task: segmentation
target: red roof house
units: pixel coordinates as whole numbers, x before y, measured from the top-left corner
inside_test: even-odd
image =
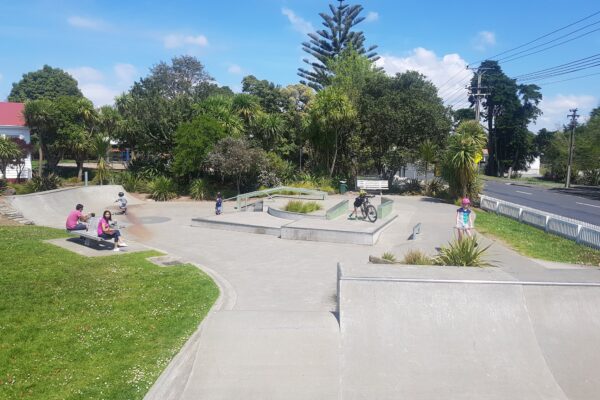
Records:
[[[25,127],[25,121],[23,115],[24,107],[24,103],[0,102],[0,126],[14,126]]]
[[[26,143],[30,143],[31,136],[28,128],[26,127],[23,113],[25,104],[21,103],[5,102],[0,102],[0,137],[13,137],[23,139]],[[7,177],[3,177],[0,172],[0,178],[5,178],[9,180],[24,179],[32,178],[31,159],[29,154],[25,160],[25,164],[22,169],[9,165],[6,172]]]

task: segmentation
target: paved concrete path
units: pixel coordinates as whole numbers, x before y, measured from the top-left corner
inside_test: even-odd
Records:
[[[429,289],[358,291],[356,301],[361,302],[365,294],[376,301],[354,309],[347,307],[351,297],[344,299],[345,308],[356,316],[345,332],[343,319],[341,332],[334,311],[336,307],[336,264],[352,265],[375,273],[381,267],[367,264],[368,256],[391,251],[400,258],[410,248],[420,248],[431,253],[452,238],[455,207],[424,198],[395,196],[398,220],[388,228],[375,246],[365,246],[282,240],[272,236],[191,227],[191,217],[212,215],[214,204],[206,202],[148,203],[130,206],[127,233],[139,242],[196,263],[213,276],[221,288],[222,296],[204,322],[148,393],[146,399],[320,399],[399,398],[437,399],[441,397],[489,399],[510,398],[582,398],[596,382],[566,389],[562,385],[585,371],[545,367],[544,362],[558,363],[571,353],[560,353],[560,345],[549,343],[546,348],[556,349],[552,361],[544,361],[545,352],[529,349],[537,337],[527,331],[532,325],[522,325],[528,316],[522,304],[514,299],[520,290],[503,287],[491,294],[476,288]],[[500,274],[513,281],[530,280],[595,281],[588,271],[553,265],[551,269],[495,244],[491,255],[503,267],[479,270],[483,274]],[[583,364],[587,368],[595,360],[597,337],[586,336],[593,331],[586,328],[566,350],[583,356],[588,348],[590,355]],[[594,296],[569,303],[583,305],[585,300],[590,301],[591,310],[569,319],[568,309],[561,310],[558,303],[553,303],[554,309],[568,326],[584,322],[600,304]],[[469,269],[432,268],[419,270],[443,278],[469,273]],[[517,316],[506,326],[492,323],[497,309],[493,306],[505,298],[502,314]],[[422,233],[416,241],[407,241],[413,225],[422,222]],[[543,308],[547,294],[530,291],[536,307]],[[547,330],[560,329],[562,321],[549,318]],[[443,328],[448,330],[449,338],[430,334]],[[485,344],[478,359],[477,339],[482,336]],[[44,220],[46,224],[64,223],[64,216],[55,216],[55,221]],[[365,333],[371,330],[381,333],[373,339]],[[460,372],[452,369],[461,363],[468,363]],[[480,386],[468,386],[481,377]],[[557,340],[568,340],[565,335],[558,335]],[[395,373],[410,373],[404,378]],[[408,364],[394,364],[402,359]],[[552,374],[567,376],[564,380]],[[537,376],[529,370],[541,371]],[[418,340],[422,336],[432,340]],[[503,344],[494,344],[500,338]]]

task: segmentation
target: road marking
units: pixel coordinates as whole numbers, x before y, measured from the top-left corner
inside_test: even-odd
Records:
[[[596,205],[594,205],[586,203],[576,202],[576,204],[578,204],[592,207],[599,208],[600,208],[600,206]]]
[[[515,192],[524,194],[528,195],[532,195],[532,193],[522,191],[518,191],[518,190]]]

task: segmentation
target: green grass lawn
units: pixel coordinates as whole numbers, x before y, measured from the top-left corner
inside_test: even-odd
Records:
[[[600,251],[581,245],[575,242],[546,232],[503,216],[477,209],[476,228],[480,233],[499,239],[525,256],[544,260],[568,263],[583,264],[598,266],[600,262]]]
[[[524,177],[508,179],[508,178],[488,176],[486,175],[480,175],[480,178],[484,180],[495,181],[505,183],[509,183],[530,185],[534,185],[547,187],[552,188],[564,188],[564,183],[557,182],[540,178],[541,177]]]
[[[43,242],[47,239],[65,237],[62,231],[38,227],[0,227],[0,399],[141,399],[169,362],[195,330],[218,296],[218,289],[211,279],[193,266],[159,267],[147,261],[155,252],[125,254],[103,257],[87,258]]]

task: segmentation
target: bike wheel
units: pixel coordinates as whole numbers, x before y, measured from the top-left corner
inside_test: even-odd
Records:
[[[378,215],[377,217],[377,212],[376,208],[372,205],[368,205],[366,208],[366,212],[368,220],[373,223],[376,222]]]
[[[360,207],[361,213],[363,218],[364,219],[362,220],[367,219],[368,213],[367,215],[367,210],[366,210],[368,206],[363,205],[363,206]]]

